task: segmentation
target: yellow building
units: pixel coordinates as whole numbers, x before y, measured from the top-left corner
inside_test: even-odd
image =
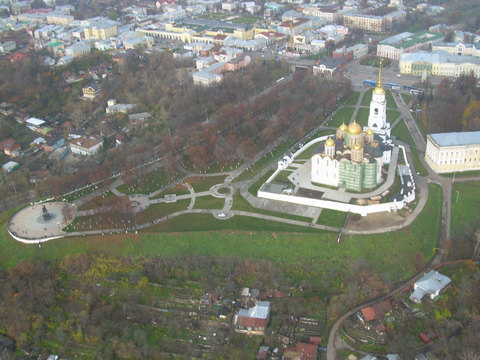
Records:
[[[118,31],[116,22],[108,20],[103,20],[99,21],[93,21],[88,28],[87,26],[84,30],[85,39],[97,39],[104,40],[117,35]]]
[[[472,132],[458,132],[430,134],[427,137],[427,144],[425,154],[425,159],[429,166],[437,173],[447,173],[468,171],[475,170],[480,170],[480,131]]]
[[[399,65],[400,73],[405,74],[409,74],[421,76],[424,75],[458,77],[462,75],[468,75],[472,74],[477,77],[480,77],[480,59],[477,57],[469,56],[451,55],[444,52],[430,53],[404,53],[400,55]]]
[[[61,14],[57,14],[55,13],[52,15],[47,15],[46,18],[46,22],[50,24],[53,24],[66,26],[70,24],[70,23],[74,21],[74,17],[70,15]]]
[[[381,16],[377,16],[362,14],[345,14],[343,17],[344,26],[356,29],[361,29],[366,31],[377,32],[382,32],[384,29],[384,20]]]
[[[192,37],[197,34],[197,31],[187,27],[183,26],[178,26],[173,23],[165,23],[165,29],[150,27],[152,28],[137,29],[137,31],[149,36],[154,37],[173,40],[180,41],[186,43],[192,43]]]
[[[248,30],[241,27],[236,28],[230,27],[219,27],[215,28],[209,29],[205,31],[204,35],[214,37],[218,35],[234,36],[235,37],[241,40],[247,40],[252,39],[255,33],[254,28]]]

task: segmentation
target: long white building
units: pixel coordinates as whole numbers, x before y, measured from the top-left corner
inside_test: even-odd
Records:
[[[472,132],[461,132],[443,133],[429,134],[427,137],[427,143],[425,155],[425,159],[429,166],[437,173],[447,173],[480,170],[480,131],[474,131]]]

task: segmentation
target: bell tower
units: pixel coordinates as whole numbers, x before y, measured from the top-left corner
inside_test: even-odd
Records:
[[[377,85],[373,91],[372,95],[372,99],[370,105],[370,109],[368,121],[368,127],[372,129],[376,133],[385,133],[390,136],[390,124],[386,120],[386,109],[387,105],[386,100],[385,91],[382,87],[381,79],[382,67],[382,62],[380,62],[379,72]]]

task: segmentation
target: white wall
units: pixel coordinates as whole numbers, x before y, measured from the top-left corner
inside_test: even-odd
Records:
[[[405,202],[392,202],[373,205],[368,205],[364,206],[332,201],[315,199],[303,197],[279,194],[262,191],[258,190],[258,197],[274,200],[281,201],[303,205],[311,206],[330,209],[339,211],[355,213],[364,216],[373,213],[389,211],[388,212],[400,210],[405,206]]]

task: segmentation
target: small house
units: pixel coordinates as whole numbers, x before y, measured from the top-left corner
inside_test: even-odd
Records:
[[[99,84],[95,83],[92,83],[87,86],[82,88],[83,96],[84,98],[93,100],[94,99],[99,96],[99,95],[101,92],[101,88]]]
[[[431,270],[418,280],[414,285],[414,291],[409,298],[416,303],[421,303],[423,296],[427,295],[433,300],[448,286],[451,281],[451,279],[435,270]]]
[[[2,166],[2,169],[8,173],[9,173],[19,168],[19,164],[17,162],[13,161],[10,161],[8,162]]]
[[[246,333],[254,335],[263,335],[265,330],[270,310],[270,302],[256,302],[255,306],[251,308],[247,309],[240,309],[238,313],[234,317],[234,325],[236,331],[242,333]]]

